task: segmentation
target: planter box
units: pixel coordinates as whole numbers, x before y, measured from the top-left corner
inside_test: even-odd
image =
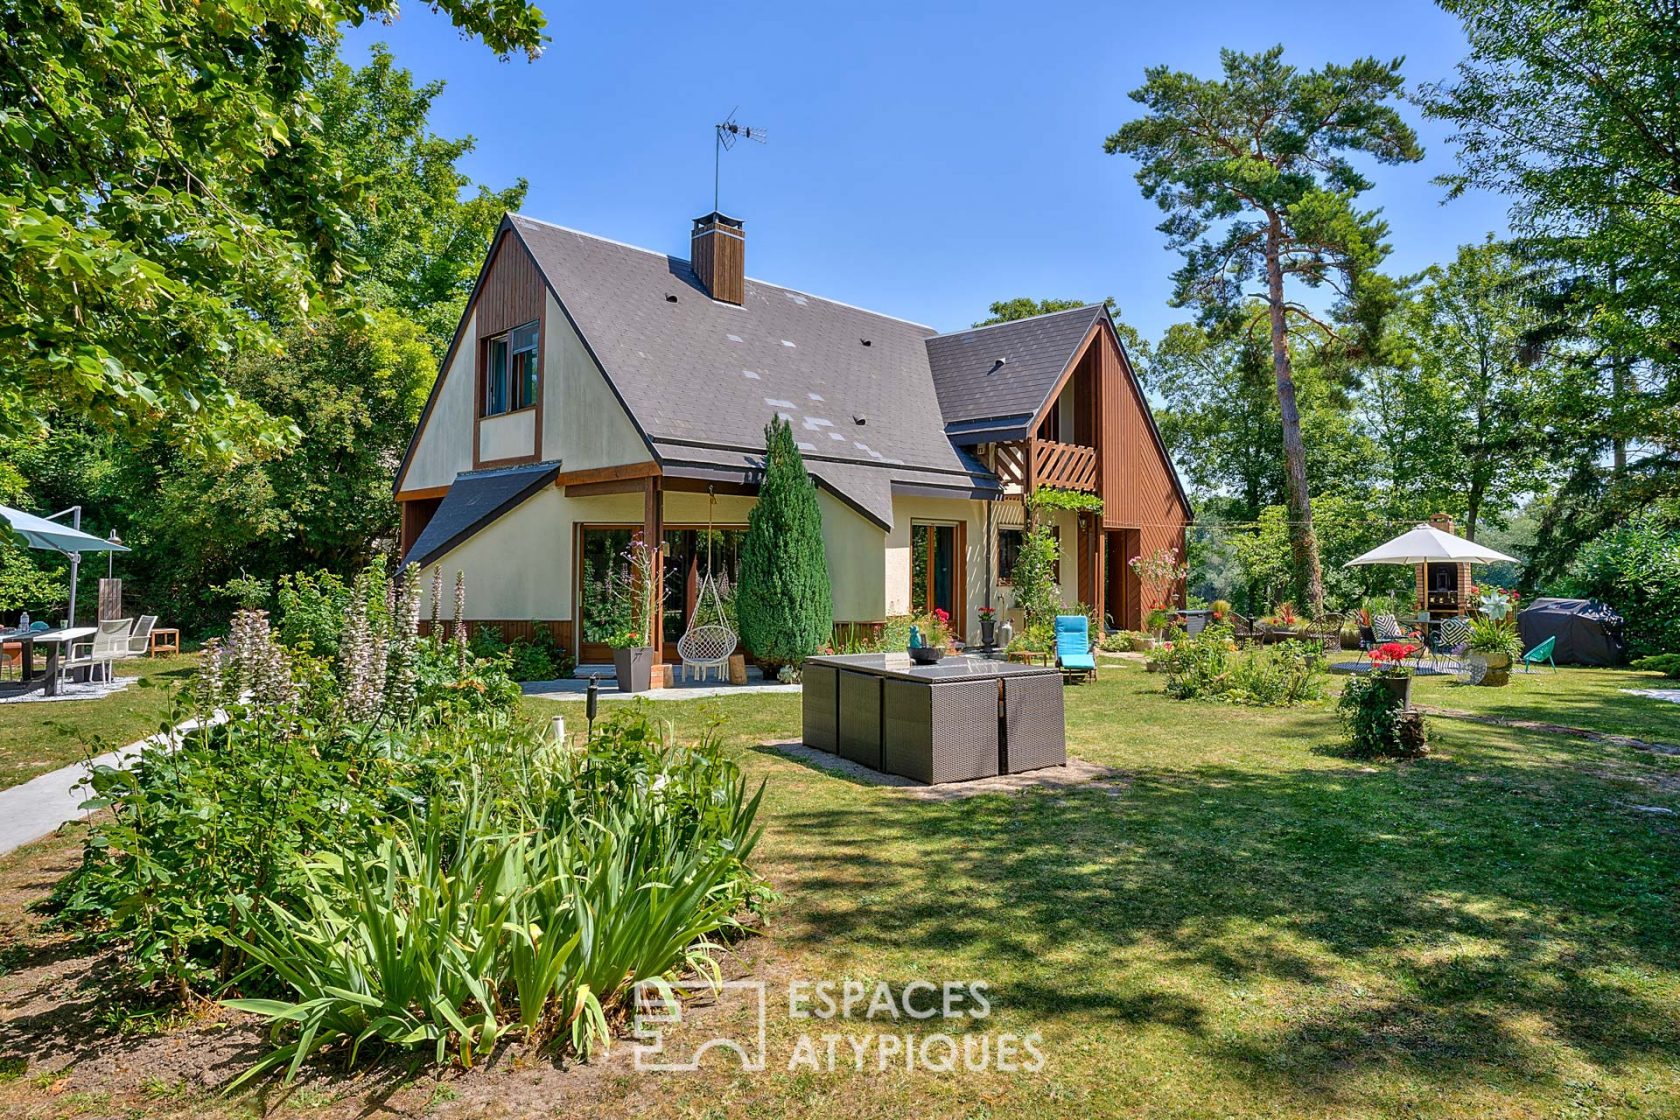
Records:
[[[629,693],[646,692],[652,687],[652,673],[654,665],[654,651],[652,647],[634,647],[613,650],[615,673],[619,691]]]
[[[1139,653],[1145,653],[1154,649],[1156,644],[1155,639],[1147,637],[1131,637],[1130,642],[1131,651]]]

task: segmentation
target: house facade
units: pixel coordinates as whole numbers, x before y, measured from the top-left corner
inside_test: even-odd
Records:
[[[504,218],[396,477],[404,561],[466,572],[470,618],[513,635],[544,625],[584,662],[606,661],[614,619],[602,585],[635,533],[660,545],[664,618],[655,641],[671,661],[707,571],[732,578],[762,462],[764,425],[775,414],[790,420],[818,493],[837,626],[879,624],[890,617],[939,606],[974,641],[982,605],[1013,614],[1010,574],[1024,527],[1023,495],[1047,486],[1096,494],[1101,512],[1055,511],[1063,602],[1090,604],[1121,628],[1137,628],[1147,606],[1127,560],[1168,546],[1182,549],[1191,511],[1112,322],[1100,304],[952,334],[747,278],[743,224],[716,212],[694,222],[689,261],[514,215]]]

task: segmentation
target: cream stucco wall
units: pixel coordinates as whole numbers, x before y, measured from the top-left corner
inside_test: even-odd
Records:
[[[546,294],[546,327],[543,341],[542,430],[539,457],[545,460],[559,460],[565,472],[649,461],[651,453],[551,292]],[[457,473],[473,470],[477,318],[470,315],[426,421],[402,484],[404,492],[451,485]],[[529,456],[534,446],[536,410],[522,411],[488,419],[478,426],[479,458],[484,462]]]
[[[516,412],[487,417],[478,425],[480,462],[491,463],[499,460],[530,457],[535,447],[535,409],[527,408]]]
[[[449,367],[441,374],[442,380],[402,481],[403,490],[419,490],[446,486],[452,483],[457,472],[472,470],[472,445],[475,402],[475,355],[477,347],[476,318],[470,315]]]
[[[562,471],[572,471],[648,461],[652,455],[551,292],[546,294],[546,326],[544,342],[544,378],[542,458],[561,460]]]
[[[989,581],[985,503],[973,500],[901,496],[893,499],[894,527],[886,541],[883,572],[887,615],[903,615],[911,612],[911,526],[913,522],[944,523],[962,523],[966,525],[965,582],[966,610],[961,626],[965,640],[978,641],[978,608],[986,602],[986,591]]]
[[[436,561],[448,581],[456,570],[466,573],[468,618],[565,620],[572,618],[574,572],[572,554],[575,524],[641,525],[644,497],[633,493],[574,498],[551,486],[535,495]],[[877,621],[887,616],[882,578],[885,533],[824,492],[818,492],[837,621]],[[668,492],[664,496],[667,526],[702,526],[710,522],[719,526],[745,526],[754,498],[721,494],[712,508],[704,493]]]

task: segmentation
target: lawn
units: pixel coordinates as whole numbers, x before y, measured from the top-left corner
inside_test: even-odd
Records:
[[[970,1031],[1040,1035],[1041,1071],[944,1074],[875,1063],[859,1073],[844,1041],[838,1071],[787,1070],[798,1034],[935,1033],[938,1023],[790,1020],[783,996],[769,1002],[769,1071],[748,1075],[716,1059],[694,1074],[634,1074],[625,1047],[591,1068],[516,1061],[435,1081],[406,1074],[342,1087],[320,1078],[288,1100],[287,1113],[352,1116],[374,1110],[435,1115],[874,1116],[1488,1117],[1668,1115],[1680,1109],[1680,935],[1674,922],[1680,842],[1680,758],[1444,718],[1430,721],[1435,754],[1422,762],[1376,766],[1337,757],[1334,715],[1328,708],[1273,711],[1165,699],[1158,679],[1129,664],[1067,691],[1070,750],[1118,773],[1089,787],[933,802],[829,773],[759,744],[797,735],[798,697],[758,695],[657,707],[690,736],[716,720],[752,776],[768,781],[761,865],[782,895],[741,966],[782,993],[788,980],[987,981],[993,1013]],[[36,1114],[232,1114],[188,1081],[99,1071],[146,1066],[147,1046],[182,1053],[186,1038],[127,1044],[119,1058],[90,1057],[66,1076],[17,1069],[0,1102]],[[1655,676],[1565,670],[1504,700],[1546,719],[1624,731],[1651,717],[1646,702],[1615,691],[1623,682],[1656,683]],[[97,972],[35,962],[15,900],[74,855],[61,840],[0,862],[0,919],[21,984],[37,969],[98,989]],[[0,1058],[43,1058],[23,1024],[0,1024]],[[1444,682],[1427,682],[1425,701],[1456,707],[1496,703]],[[717,1007],[692,1037],[750,1024],[744,1010]],[[580,704],[525,700],[526,710],[581,726]],[[18,1005],[0,984],[0,1016]],[[1566,719],[1545,698],[1567,699]]]
[[[85,757],[120,747],[157,732],[167,716],[175,685],[190,676],[198,657],[191,653],[170,657],[134,659],[118,663],[117,676],[139,678],[125,690],[98,700],[8,704],[0,705],[0,789],[12,786]]]

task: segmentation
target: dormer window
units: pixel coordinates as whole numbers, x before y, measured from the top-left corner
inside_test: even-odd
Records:
[[[493,416],[534,406],[537,402],[539,381],[538,345],[539,323],[531,322],[486,340],[483,416]]]

